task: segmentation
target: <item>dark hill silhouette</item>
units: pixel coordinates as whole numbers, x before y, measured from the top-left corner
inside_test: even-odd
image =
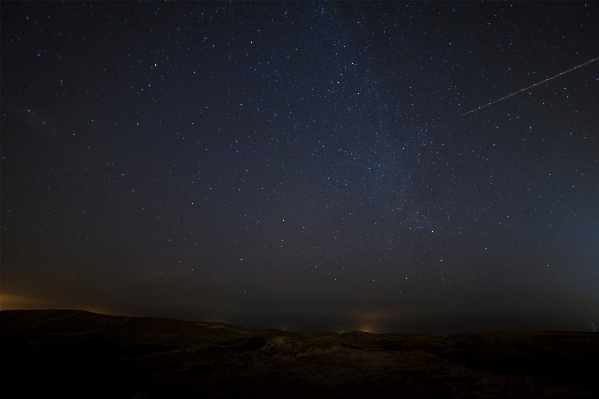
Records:
[[[599,397],[599,334],[579,332],[483,332],[463,334],[374,334],[362,332],[313,334],[275,330],[254,330],[222,323],[180,321],[171,319],[110,316],[75,310],[7,310],[0,312],[0,340],[3,398],[44,396],[136,398],[183,397],[220,398],[238,397],[349,398],[385,397],[394,398],[479,398],[525,397],[530,398]]]

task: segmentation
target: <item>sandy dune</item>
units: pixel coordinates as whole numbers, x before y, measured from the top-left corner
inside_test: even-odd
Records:
[[[567,397],[596,398],[599,394],[599,334],[576,332],[488,332],[450,335],[429,334],[299,333],[276,330],[253,330],[221,323],[194,322],[163,319],[108,316],[81,311],[19,311],[0,311],[3,397],[33,397],[54,394],[64,397],[174,398],[179,397],[222,398],[234,397],[369,398],[387,397],[398,398],[557,398]]]

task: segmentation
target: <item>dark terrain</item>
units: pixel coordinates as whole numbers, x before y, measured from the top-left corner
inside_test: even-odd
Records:
[[[300,333],[277,330],[253,330],[221,323],[194,322],[165,319],[109,316],[76,310],[39,311],[0,311],[0,361],[2,365],[1,397],[98,397],[127,398],[188,397],[211,398],[243,397],[352,398],[386,397],[399,398],[564,398],[568,397],[599,398],[599,334],[578,332],[487,332],[460,334],[438,334]]]

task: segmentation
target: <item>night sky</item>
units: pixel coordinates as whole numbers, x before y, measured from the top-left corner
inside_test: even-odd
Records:
[[[591,330],[599,327],[599,61],[467,115],[463,114],[599,56],[599,3],[351,3],[245,3],[1,2],[1,308],[76,308],[113,314],[227,322],[257,328],[278,328],[307,331],[438,332],[525,329]]]

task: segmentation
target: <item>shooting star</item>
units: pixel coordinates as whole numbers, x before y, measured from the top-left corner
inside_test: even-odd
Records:
[[[589,64],[599,60],[599,56],[584,63],[578,65],[556,75],[550,77],[542,81],[522,89],[518,91],[503,97],[484,105],[469,111],[461,115],[462,117],[472,113],[504,100],[535,87],[547,82],[551,80],[564,75],[570,72]]]

